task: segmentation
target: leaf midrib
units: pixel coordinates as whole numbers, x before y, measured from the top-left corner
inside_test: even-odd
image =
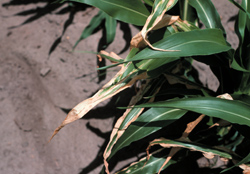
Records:
[[[200,0],[197,0],[198,5],[199,5],[204,13],[209,24],[210,28],[214,28],[213,27],[206,12],[205,10],[199,1]]]
[[[213,41],[209,40],[211,41],[203,40],[196,40],[194,41],[190,41],[180,44],[167,48],[165,49],[171,49],[176,47],[180,47],[180,46],[192,43],[200,42],[204,43],[205,42],[209,43],[213,43],[217,45],[221,45],[225,46],[227,45],[220,44],[217,42]]]
[[[116,6],[127,10],[130,11],[134,12],[134,13],[138,14],[147,18],[148,16],[144,14],[129,8],[127,8],[123,6],[113,3],[103,0],[101,0],[102,2]]]

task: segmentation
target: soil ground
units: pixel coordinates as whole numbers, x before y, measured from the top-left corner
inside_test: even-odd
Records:
[[[50,4],[45,1],[11,0],[2,0],[0,8],[0,105],[0,173],[7,174],[69,174],[88,173],[95,174],[99,173],[102,167],[102,153],[106,144],[115,119],[123,113],[113,105],[118,101],[118,106],[125,106],[130,101],[128,96],[132,95],[133,90],[128,90],[117,96],[99,105],[87,114],[85,118],[75,122],[61,130],[59,134],[48,144],[47,143],[54,130],[66,116],[68,111],[78,103],[89,97],[104,85],[119,69],[113,69],[107,72],[106,79],[99,82],[96,70],[97,62],[95,54],[85,54],[77,52],[72,53],[71,50],[82,31],[88,24],[91,19],[98,11],[89,7],[84,10],[74,10],[66,5]],[[223,24],[228,32],[228,40],[235,48],[238,42],[233,27],[234,21],[228,20],[238,12],[227,0],[219,1],[213,0],[220,13]],[[83,41],[77,46],[77,50],[97,51],[102,34],[101,30]],[[128,43],[123,37],[130,32],[123,32],[121,24],[117,26],[117,38],[106,50],[120,53]],[[218,84],[211,74],[207,75],[209,71],[205,65],[197,64],[202,81],[211,88],[216,88]],[[119,169],[129,162],[136,160],[136,157],[131,157],[127,154],[124,161],[119,161],[114,170]],[[133,27],[130,35],[134,35],[139,31]],[[124,58],[129,51],[119,55]]]

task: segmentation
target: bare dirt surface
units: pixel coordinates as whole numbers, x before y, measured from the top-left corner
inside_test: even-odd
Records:
[[[74,53],[70,51],[83,30],[98,10],[88,7],[84,10],[74,9],[65,5],[50,4],[45,1],[7,0],[2,0],[0,10],[0,111],[0,132],[1,136],[0,147],[0,173],[7,174],[69,174],[88,173],[95,174],[99,173],[102,167],[102,153],[106,144],[115,119],[121,115],[122,111],[116,109],[114,103],[118,102],[118,106],[125,106],[129,101],[129,96],[133,94],[133,90],[128,90],[106,102],[99,105],[82,119],[65,127],[48,145],[47,143],[54,130],[64,119],[71,108],[84,99],[89,97],[106,83],[118,70],[117,68],[107,72],[106,80],[99,82],[96,70],[96,56],[92,54]],[[228,41],[236,48],[237,40],[233,30],[233,22],[227,20],[238,12],[228,1],[214,1],[220,10],[220,14],[224,25],[229,32]],[[77,46],[77,50],[97,51],[99,42],[103,31],[100,31],[86,39]],[[117,38],[106,50],[120,53],[126,46],[127,42],[123,39],[124,33],[119,22],[117,29]],[[206,65],[195,65],[202,72],[201,77],[205,85],[211,85],[213,89],[218,85],[207,73]],[[123,157],[126,161],[120,161],[115,169],[119,169],[129,162],[138,159],[127,154]],[[139,31],[133,27],[132,35]],[[129,51],[119,55],[124,58]],[[129,34],[128,30],[125,34]]]

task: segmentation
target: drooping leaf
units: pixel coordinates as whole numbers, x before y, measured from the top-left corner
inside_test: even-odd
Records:
[[[117,151],[127,146],[131,143],[138,140],[143,138],[161,129],[162,128],[167,126],[183,116],[187,111],[179,109],[163,108],[151,108],[140,116],[137,120],[130,125],[117,142],[115,146],[114,146],[110,157],[114,155]]]
[[[227,152],[225,152],[215,148],[205,146],[205,145],[195,143],[187,141],[183,141],[171,140],[163,138],[159,138],[161,139],[156,139],[151,142],[150,143],[149,147],[156,145],[159,145],[166,148],[176,147],[180,147],[190,149],[190,150],[202,152],[204,154],[208,154],[209,156],[213,156],[217,155],[224,158],[231,159],[232,159],[232,155]]]
[[[250,126],[250,105],[241,101],[229,100],[210,97],[199,97],[195,98],[177,99],[165,101],[139,105],[134,107],[159,107],[174,108],[183,109],[214,117],[220,118],[228,121],[232,123],[238,123],[236,124],[246,125]]]
[[[105,12],[114,18],[121,21],[128,23],[134,24],[140,26],[144,25],[149,13],[145,6],[142,2],[141,0],[69,0],[75,2],[83,3],[94,6]]]
[[[117,174],[128,174],[126,173],[135,174],[152,174],[157,173],[164,162],[168,154],[167,153],[165,149],[161,149],[156,151],[151,154],[149,159],[148,161],[146,157],[141,159],[140,161],[133,163],[128,167],[116,173]],[[176,161],[172,160],[170,160],[168,164],[162,169],[165,169],[172,164],[176,163]]]

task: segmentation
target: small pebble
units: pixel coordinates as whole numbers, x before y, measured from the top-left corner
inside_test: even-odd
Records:
[[[43,68],[40,70],[40,74],[43,78],[44,77],[51,71],[51,68],[47,67]]]

